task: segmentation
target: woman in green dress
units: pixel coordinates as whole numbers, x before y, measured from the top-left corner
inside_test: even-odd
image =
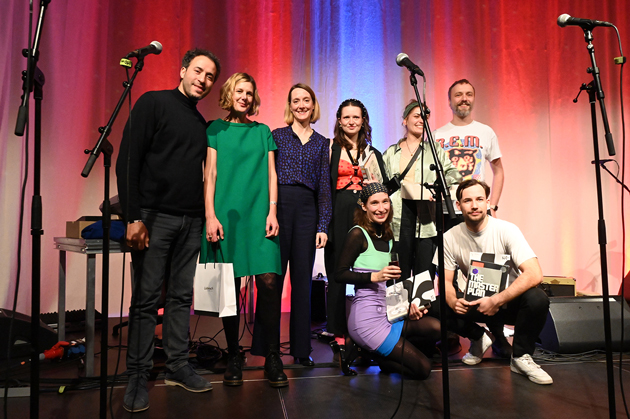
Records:
[[[238,308],[238,297],[242,277],[254,275],[258,292],[256,315],[265,332],[269,346],[266,353],[265,372],[272,388],[289,385],[279,355],[279,333],[281,298],[278,288],[281,265],[277,216],[277,179],[274,154],[276,146],[268,126],[250,120],[249,116],[257,115],[260,102],[255,80],[247,73],[235,73],[221,87],[219,105],[230,113],[224,118],[212,122],[207,128],[208,150],[205,171],[205,201],[206,225],[199,263],[224,262],[233,264]],[[228,362],[223,384],[230,385],[242,385],[242,359],[239,352],[239,315],[222,318],[228,347]]]

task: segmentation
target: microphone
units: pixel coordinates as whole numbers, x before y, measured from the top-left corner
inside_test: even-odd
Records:
[[[149,54],[155,54],[157,55],[161,53],[163,48],[161,43],[157,41],[153,41],[148,46],[132,51],[125,56],[125,58],[129,58],[133,57],[142,58]]]
[[[585,19],[572,17],[567,14],[563,14],[558,17],[557,22],[560,27],[571,26],[579,26],[584,29],[591,29],[598,26],[610,27],[614,26],[613,24],[608,22],[595,20]]]
[[[422,70],[415,64],[409,59],[408,55],[404,53],[399,53],[396,59],[396,61],[397,65],[401,67],[406,67],[409,71],[422,77],[424,77],[424,74]]]

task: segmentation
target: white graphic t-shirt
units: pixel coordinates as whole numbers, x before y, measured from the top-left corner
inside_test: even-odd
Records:
[[[454,166],[458,169],[464,180],[472,178],[483,181],[485,180],[485,171],[486,161],[490,162],[501,157],[497,136],[491,127],[476,121],[464,126],[456,126],[449,122],[448,124],[436,130],[433,134],[435,141],[439,143],[451,160]]]

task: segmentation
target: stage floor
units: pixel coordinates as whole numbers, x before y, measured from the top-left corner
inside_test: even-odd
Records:
[[[359,375],[345,378],[332,362],[333,354],[326,342],[312,339],[315,368],[290,365],[294,359],[286,355],[283,359],[290,386],[280,389],[271,389],[263,375],[264,358],[248,355],[243,387],[222,386],[222,373],[200,370],[213,385],[213,390],[205,393],[190,393],[178,387],[166,387],[163,380],[163,361],[156,359],[155,368],[156,378],[149,381],[150,393],[150,409],[132,416],[121,407],[126,383],[121,381],[114,386],[110,408],[115,418],[134,416],[150,418],[237,418],[241,419],[286,418],[390,418],[396,409],[403,388],[402,402],[396,418],[443,418],[443,383],[439,355],[435,360],[431,376],[425,381],[401,380],[400,374],[382,374],[377,366],[355,367]],[[609,417],[606,366],[603,355],[539,362],[554,379],[554,384],[547,386],[536,385],[524,377],[511,372],[508,360],[494,358],[489,350],[482,364],[472,367],[464,365],[460,360],[468,348],[468,340],[462,339],[462,350],[450,357],[449,370],[451,418],[583,418],[596,419]],[[76,380],[85,373],[80,368],[80,360],[59,362],[43,361],[41,372],[40,418],[97,418],[99,414],[99,398],[98,379]],[[221,330],[220,318],[191,316],[191,332],[196,340],[203,336],[212,337]],[[8,403],[9,418],[26,418],[29,410],[29,397],[10,397]],[[619,417],[625,416],[619,385],[618,353],[614,366],[617,413]],[[118,347],[108,350],[108,370],[113,376],[116,366]],[[13,369],[15,377],[28,381],[28,365],[18,365]],[[288,340],[288,314],[283,314],[282,341]],[[252,337],[246,328],[241,344],[248,347]],[[57,392],[60,385],[78,384],[78,388],[69,386],[63,395]],[[629,367],[623,367],[624,385],[628,388]],[[222,331],[215,337],[221,347],[226,347]],[[124,370],[125,349],[121,350],[121,374]],[[126,327],[121,334],[123,346],[126,342]],[[110,336],[110,345],[116,345],[118,339]],[[97,355],[96,372],[100,371],[100,359]],[[217,370],[225,365],[220,361],[216,366]],[[323,327],[313,323],[313,330]]]

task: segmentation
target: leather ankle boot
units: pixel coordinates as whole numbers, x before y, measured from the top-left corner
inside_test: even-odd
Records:
[[[278,345],[270,345],[264,368],[265,368],[265,375],[267,378],[271,387],[283,387],[288,386],[288,380],[286,375],[283,371],[283,364],[280,358]]]
[[[229,354],[225,371],[223,384],[230,386],[239,386],[243,384],[242,371],[242,360],[240,354]]]

